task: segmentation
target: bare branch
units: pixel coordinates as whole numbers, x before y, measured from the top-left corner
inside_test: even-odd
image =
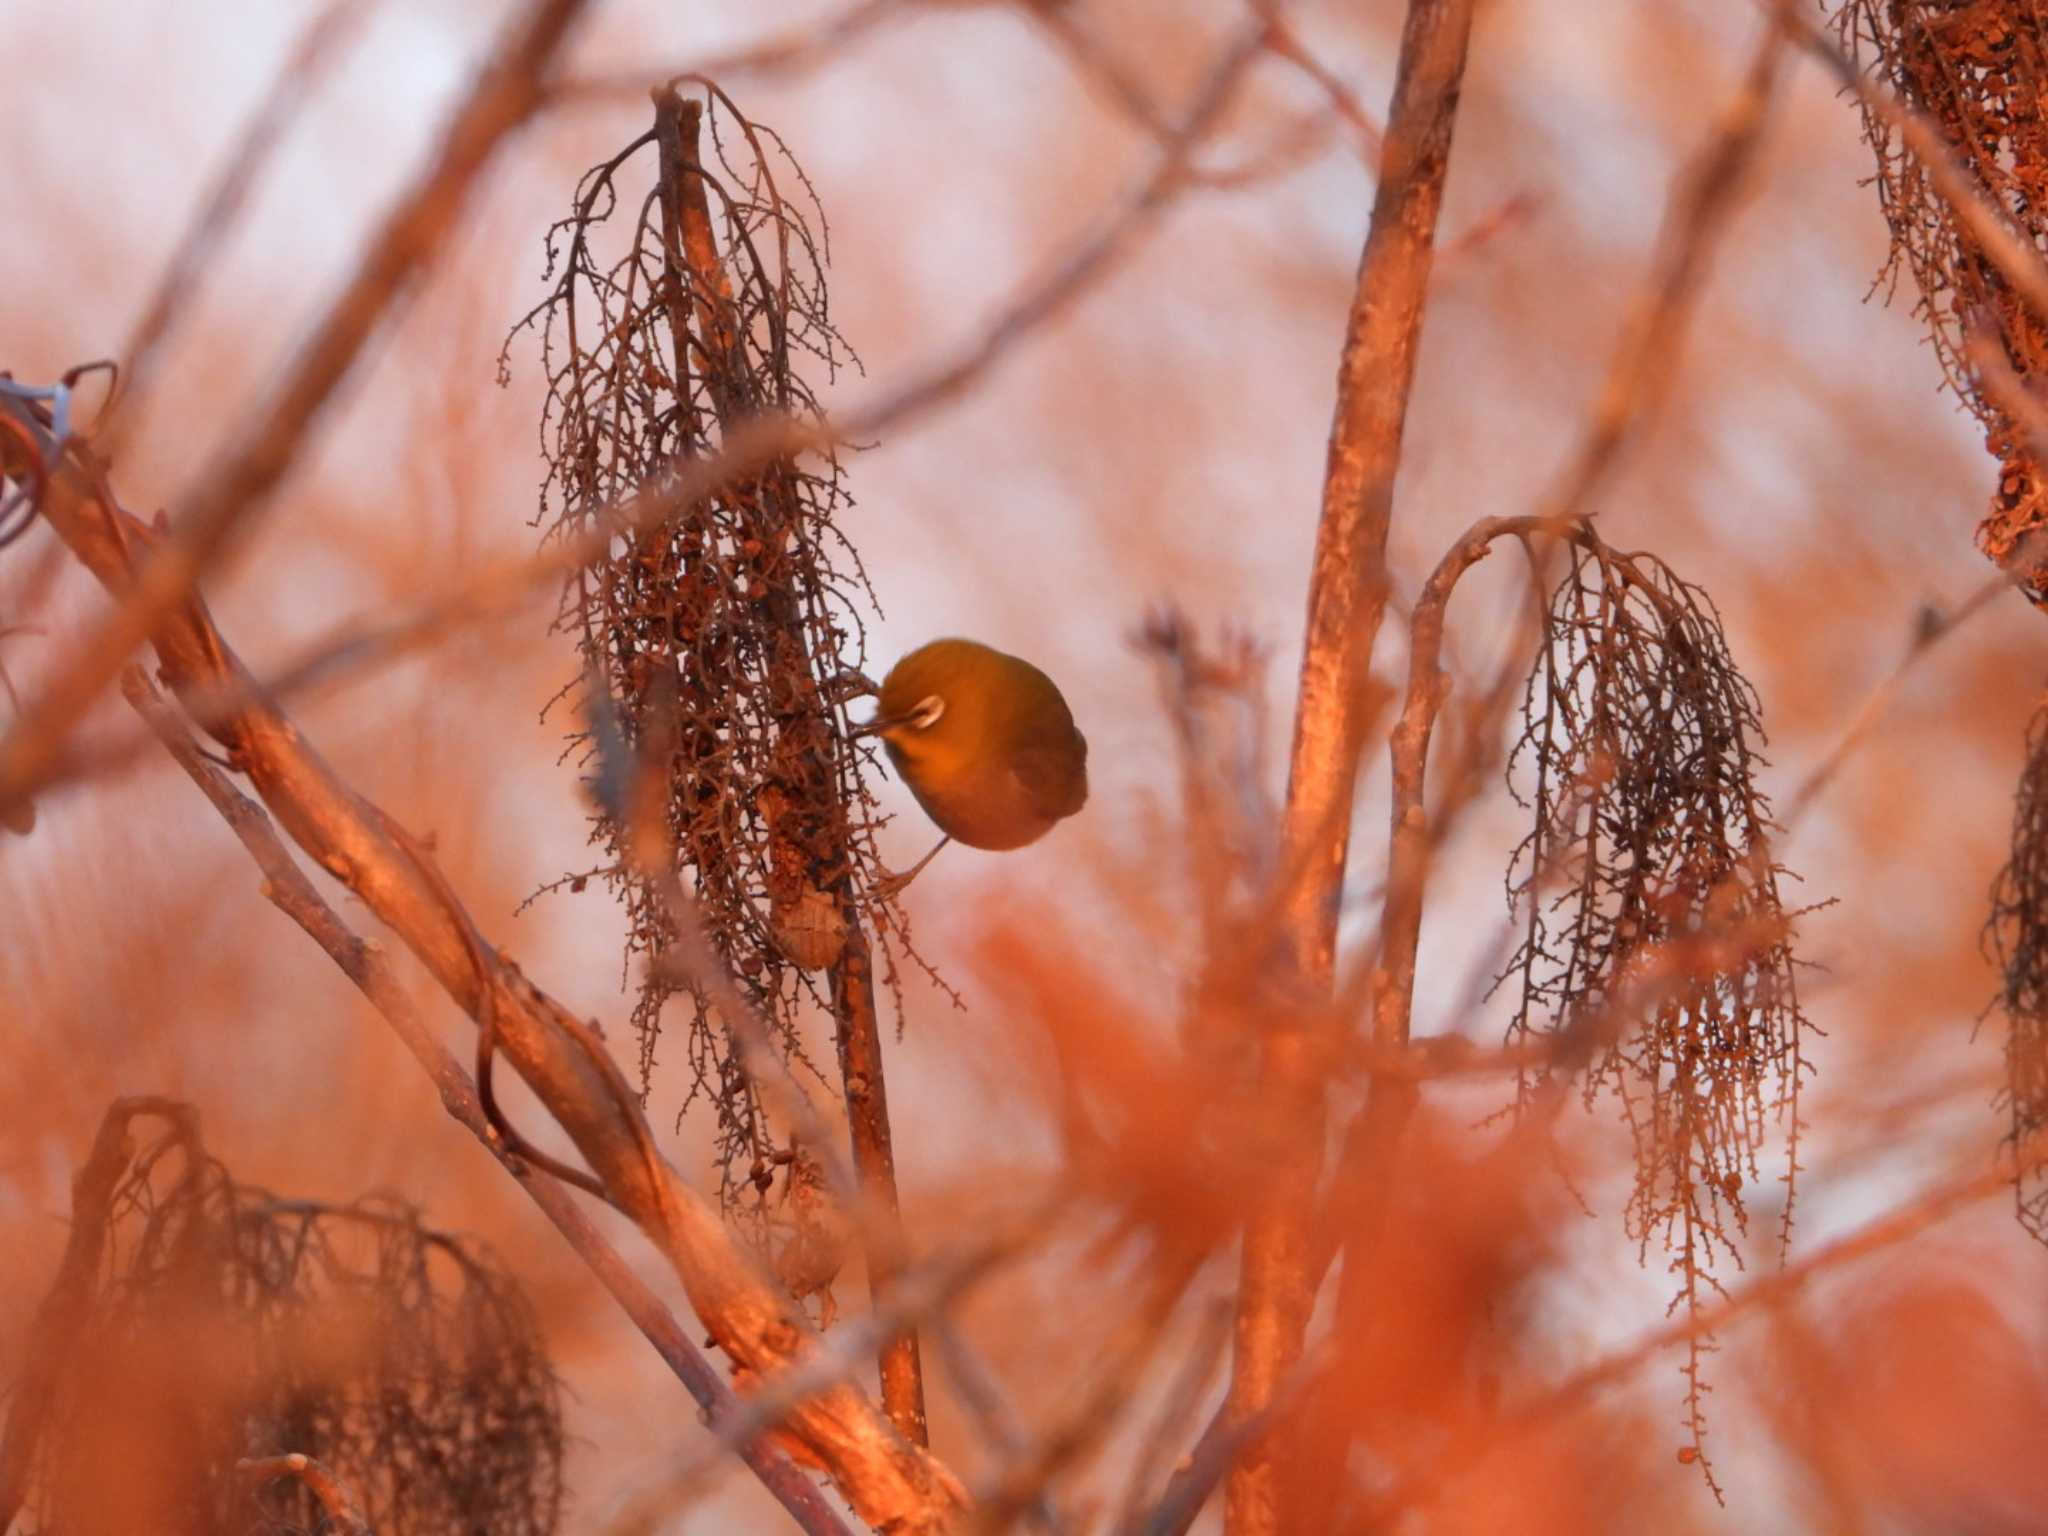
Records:
[[[1651,275],[1628,320],[1573,460],[1542,504],[1541,516],[1554,519],[1586,515],[1591,497],[1617,463],[1624,448],[1661,407],[1676,374],[1691,310],[1715,242],[1732,218],[1745,177],[1759,150],[1784,50],[1790,3],[1773,0],[1772,15],[1738,92],[1721,113],[1714,133],[1684,172],[1668,206]]]
[[[162,743],[234,831],[264,876],[263,895],[319,945],[380,1013],[436,1085],[446,1112],[473,1134],[510,1173],[612,1295],[698,1403],[707,1423],[721,1431],[738,1411],[738,1402],[719,1371],[700,1351],[670,1311],[596,1227],[564,1186],[550,1178],[532,1178],[494,1132],[471,1078],[416,1011],[381,950],[349,929],[289,854],[262,807],[245,797],[194,743],[173,712],[135,667],[123,672],[122,691]],[[843,1536],[847,1529],[803,1471],[763,1440],[731,1440],[750,1469],[810,1536]]]
[[[1324,991],[1332,978],[1338,902],[1350,840],[1349,810],[1362,736],[1370,658],[1386,601],[1385,555],[1395,481],[1473,12],[1473,0],[1412,0],[1404,29],[1381,174],[1344,343],[1313,570],[1283,837],[1284,919],[1295,967],[1306,984]],[[1263,1415],[1299,1357],[1314,1290],[1308,1275],[1308,1224],[1322,1157],[1324,1105],[1309,1034],[1299,1019],[1271,1027],[1263,1043],[1261,1071],[1277,1120],[1291,1127],[1287,1148],[1277,1154],[1270,1199],[1251,1217],[1245,1238],[1233,1376],[1227,1408],[1234,1424]],[[1269,1440],[1252,1447],[1231,1473],[1226,1520],[1231,1536],[1264,1536],[1281,1528],[1282,1489]]]
[[[1385,148],[1382,131],[1352,89],[1303,44],[1293,30],[1275,15],[1271,46],[1274,52],[1295,66],[1324,92],[1334,109],[1353,129],[1361,156],[1369,166],[1378,167]]]
[[[710,1332],[745,1371],[764,1374],[814,1348],[804,1316],[737,1249],[715,1213],[660,1156],[630,1087],[591,1028],[525,979],[504,957],[480,950],[494,965],[488,978],[478,974],[473,924],[391,833],[392,822],[337,777],[293,723],[268,704],[251,704],[212,729],[298,844],[395,931],[472,1018],[493,1010],[502,1051],[569,1135],[611,1196],[663,1253]],[[842,1386],[799,1408],[790,1430],[824,1465],[864,1519],[912,1533],[947,1529],[965,1504],[960,1485],[942,1465],[900,1440],[862,1392]],[[75,444],[54,481],[43,515],[97,578],[113,587],[127,575],[129,546],[146,549],[156,535],[100,498],[105,473]],[[188,599],[160,624],[153,643],[172,689],[247,683],[247,675],[196,599]]]
[[[1984,583],[1949,613],[1926,607],[1917,615],[1906,649],[1893,669],[1865,696],[1831,748],[1804,777],[1790,799],[1782,822],[1787,831],[1794,827],[1837,776],[1845,763],[1889,710],[1908,674],[1938,643],[1974,617],[2015,584],[2015,574],[2001,574]]]

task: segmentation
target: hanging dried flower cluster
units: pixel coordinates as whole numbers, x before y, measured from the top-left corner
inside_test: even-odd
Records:
[[[1999,349],[2023,384],[2037,379],[2048,360],[2048,316],[2035,315],[2002,277],[1891,123],[1867,103],[1862,111],[1864,134],[1876,158],[1875,186],[1891,235],[1891,255],[1878,283],[1895,286],[1902,268],[1918,289],[1917,305],[1948,385],[1982,423],[1988,450],[2000,465],[1999,484],[1976,535],[1982,552],[2003,568],[2027,567],[2024,585],[2037,602],[2048,596],[2048,576],[2031,572],[2038,559],[2021,548],[2028,535],[2048,522],[2048,488],[2025,431],[1987,391],[1969,354],[1972,338]],[[2039,13],[1997,0],[1842,0],[1833,17],[1850,58],[1940,128],[1942,141],[2036,250],[2048,243],[2048,118],[2043,114],[2044,56]]]
[[[1734,1236],[1748,1227],[1744,1185],[1759,1178],[1758,1152],[1776,1125],[1786,1127],[1788,1185],[1797,1169],[1798,1095],[1808,1064],[1787,912],[1770,852],[1770,806],[1755,784],[1763,738],[1755,692],[1734,666],[1712,601],[1650,554],[1620,554],[1588,534],[1570,548],[1571,567],[1547,607],[1545,643],[1527,685],[1525,722],[1513,760],[1534,770],[1533,827],[1511,862],[1509,895],[1527,924],[1508,972],[1520,985],[1510,1038],[1549,1041],[1548,1066],[1523,1070],[1517,1097],[1525,1113],[1579,1072],[1589,1105],[1606,1089],[1617,1098],[1634,1140],[1636,1172],[1625,1221],[1644,1252],[1660,1239],[1686,1307],[1697,1310],[1720,1287],[1715,1270],[1723,1259],[1740,1263]],[[1688,1447],[1703,1465],[1699,1366],[1708,1342],[1696,1340],[1688,1367]]]
[[[798,367],[806,358],[831,374],[851,358],[828,317],[824,220],[809,186],[772,130],[748,120],[717,87],[694,81],[702,99],[672,89],[657,101],[657,126],[584,175],[571,214],[550,232],[550,295],[514,330],[537,330],[548,375],[542,515],[553,536],[574,537],[616,521],[620,507],[670,496],[659,516],[619,530],[608,554],[568,582],[559,622],[577,637],[587,668],[563,693],[585,692],[585,714],[613,712],[626,752],[656,803],[653,814],[712,944],[790,1065],[809,1071],[798,1026],[807,1008],[831,1004],[817,974],[838,962],[862,913],[904,937],[874,842],[875,803],[860,779],[868,751],[848,743],[845,706],[864,657],[858,603],[874,601],[857,557],[835,522],[851,503],[834,453],[783,454],[699,497],[670,491],[686,469],[717,458],[750,422],[818,419],[818,406]],[[771,1129],[743,1054],[714,1016],[701,980],[673,961],[679,946],[668,870],[649,870],[620,804],[599,803],[592,828],[606,862],[550,885],[580,890],[594,876],[621,893],[630,923],[627,957],[645,960],[635,1015],[645,1088],[669,1000],[687,999],[692,1093],[716,1104],[724,1202],[762,1238],[778,1168],[790,1170],[777,1199],[806,1183],[805,1155]],[[597,752],[593,729],[570,737],[586,765]],[[895,988],[894,959],[884,950],[883,984]]]

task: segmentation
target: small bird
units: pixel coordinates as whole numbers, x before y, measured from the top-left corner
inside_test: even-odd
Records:
[[[951,840],[985,850],[1010,850],[1029,844],[1084,806],[1087,797],[1086,744],[1059,689],[1043,671],[1021,659],[967,639],[945,638],[924,645],[900,659],[881,684],[876,718],[855,730],[855,736],[880,736],[899,775],[946,838],[911,869],[891,880],[898,891]]]

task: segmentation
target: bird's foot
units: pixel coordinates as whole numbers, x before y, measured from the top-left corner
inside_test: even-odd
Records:
[[[885,903],[894,901],[952,839],[950,835],[945,837],[927,854],[907,870],[896,873],[884,871],[882,877],[871,884],[869,888],[875,898]]]

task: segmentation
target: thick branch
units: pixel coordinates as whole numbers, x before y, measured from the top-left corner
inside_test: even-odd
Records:
[[[1338,896],[1348,850],[1350,801],[1358,753],[1357,728],[1367,672],[1387,593],[1384,552],[1472,11],[1471,0],[1413,0],[1404,32],[1385,159],[1344,342],[1309,599],[1309,613],[1283,832],[1294,883],[1289,918],[1299,967],[1312,978],[1331,974]]]
[[[714,1210],[661,1158],[629,1085],[594,1032],[477,939],[467,913],[449,903],[446,886],[390,820],[341,781],[290,720],[265,702],[251,702],[210,726],[294,841],[392,928],[465,1011],[479,1018],[489,985],[501,1053],[528,1082],[617,1202],[668,1259],[711,1335],[746,1372],[761,1376],[792,1364],[815,1346],[800,1312],[735,1247]],[[902,1533],[944,1530],[964,1508],[965,1494],[947,1469],[901,1441],[858,1389],[841,1386],[805,1404],[791,1417],[789,1432],[817,1457],[865,1520]],[[156,537],[101,491],[102,470],[76,445],[65,456],[42,510],[53,528],[102,583],[117,588],[126,577],[129,545],[145,547]],[[195,597],[169,612],[153,638],[164,679],[179,695],[248,684],[248,676]],[[26,414],[14,401],[0,401],[0,409]],[[489,962],[486,976],[474,962],[479,953]]]
[[[364,942],[338,916],[289,853],[263,809],[243,795],[197,747],[175,715],[135,667],[123,674],[123,693],[241,841],[264,876],[263,895],[317,943],[387,1021],[438,1088],[445,1109],[509,1170],[674,1372],[716,1430],[739,1412],[738,1402],[725,1381],[661,1301],[588,1218],[568,1188],[556,1179],[529,1177],[490,1126],[471,1077],[419,1016],[379,948]],[[846,1536],[847,1529],[808,1476],[766,1443],[753,1441],[739,1447],[742,1459],[809,1536]]]

